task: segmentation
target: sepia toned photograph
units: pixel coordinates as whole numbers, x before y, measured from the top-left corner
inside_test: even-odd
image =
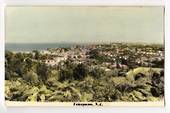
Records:
[[[25,105],[34,103],[38,104],[45,103],[60,105],[77,106],[118,106],[115,104],[122,104],[119,106],[128,106],[128,104],[132,104],[134,106],[140,106],[140,102],[144,106],[151,102],[150,106],[165,106],[164,105],[164,61],[165,57],[164,40],[164,6],[6,6],[5,9],[5,100],[8,105],[14,105],[20,103]]]

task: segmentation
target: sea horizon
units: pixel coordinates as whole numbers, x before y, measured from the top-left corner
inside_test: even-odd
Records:
[[[150,45],[154,44],[163,45],[165,44],[153,43],[137,42],[63,42],[47,43],[13,43],[9,42],[11,43],[5,43],[5,50],[14,51],[12,52],[28,51],[39,50],[37,51],[46,50],[50,48],[68,48],[73,47],[77,45],[86,45],[101,44],[115,44],[113,43],[117,44],[115,43],[131,44],[143,44]]]

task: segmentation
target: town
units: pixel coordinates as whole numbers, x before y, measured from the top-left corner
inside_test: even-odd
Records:
[[[52,48],[45,50],[40,51],[40,52],[43,56],[47,56],[42,60],[48,65],[53,66],[57,66],[63,62],[67,60],[69,60],[76,64],[83,63],[93,67],[98,66],[105,69],[106,71],[109,70],[116,68],[126,69],[138,67],[152,67],[163,68],[164,66],[164,48],[162,45],[156,44],[151,45],[143,44],[137,44],[117,43],[114,43],[110,44],[96,44],[78,45],[73,47],[67,48]]]
[[[27,52],[17,52],[5,51],[5,99],[9,101],[34,101],[49,102],[53,101],[58,102],[105,102],[126,101],[130,102],[153,101],[159,101],[163,100],[164,96],[164,46],[160,44],[150,44],[128,43],[105,43],[101,44],[76,44],[70,47],[54,48],[48,48],[45,50],[35,50]]]

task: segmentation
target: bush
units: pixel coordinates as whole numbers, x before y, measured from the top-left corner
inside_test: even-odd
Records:
[[[59,76],[59,81],[72,80],[73,80],[73,70],[71,69],[66,68],[64,69],[60,69]]]
[[[80,80],[84,79],[87,75],[87,71],[88,71],[86,66],[83,64],[78,64],[74,70],[73,71],[73,75],[75,80]]]
[[[25,80],[33,84],[37,84],[39,82],[38,77],[38,75],[34,72],[31,70],[30,71],[23,75],[24,80]]]
[[[90,75],[97,79],[98,79],[105,75],[106,74],[104,70],[99,68],[100,67],[95,67],[97,68],[93,68],[89,73]]]
[[[48,66],[44,63],[39,62],[37,65],[37,70],[36,68],[37,72],[38,75],[40,79],[41,78],[44,82],[44,84],[47,79],[48,73]]]

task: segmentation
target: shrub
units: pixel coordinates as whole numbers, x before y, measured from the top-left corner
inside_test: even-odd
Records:
[[[80,80],[84,79],[87,75],[87,71],[88,71],[86,66],[83,64],[78,64],[74,70],[73,71],[73,75],[75,80]]]

